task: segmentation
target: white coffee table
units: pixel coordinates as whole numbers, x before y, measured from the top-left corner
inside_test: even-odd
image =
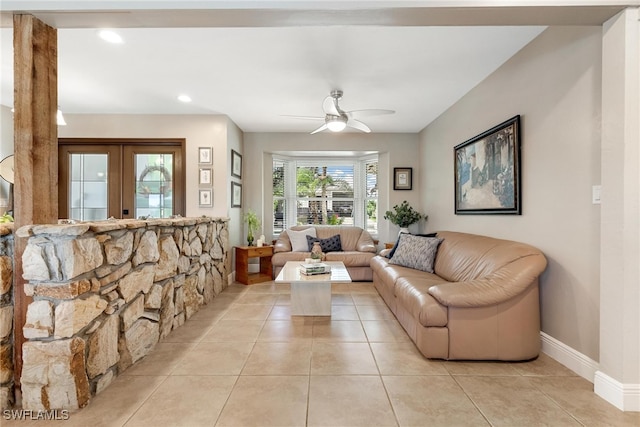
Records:
[[[298,261],[288,261],[284,266],[278,275],[275,281],[277,283],[291,283],[291,315],[298,316],[331,316],[331,283],[350,283],[351,279],[347,270],[342,262],[324,262],[331,266],[331,272],[326,274],[307,276],[301,273],[299,268],[302,262]]]

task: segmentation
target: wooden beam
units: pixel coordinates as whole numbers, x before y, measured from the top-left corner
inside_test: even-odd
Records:
[[[25,225],[56,223],[58,218],[58,174],[57,127],[56,123],[57,101],[57,31],[31,15],[14,15],[13,21],[14,47],[14,131],[15,179],[14,205],[15,229]],[[14,252],[14,371],[15,385],[19,387],[22,368],[22,345],[25,341],[22,329],[26,319],[26,312],[30,299],[24,292],[24,281],[22,277],[22,254],[26,246],[26,239],[16,237]]]

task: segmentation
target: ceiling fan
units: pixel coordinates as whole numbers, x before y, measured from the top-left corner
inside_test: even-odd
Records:
[[[294,116],[286,116],[300,119],[319,120],[324,120],[325,123],[310,133],[313,134],[323,131],[327,129],[333,132],[339,132],[348,127],[356,129],[369,134],[371,130],[366,124],[359,120],[360,118],[370,116],[390,114],[394,114],[395,110],[377,109],[367,109],[347,111],[342,110],[339,105],[339,101],[343,95],[343,91],[339,90],[334,90],[323,100],[323,105],[324,117]]]

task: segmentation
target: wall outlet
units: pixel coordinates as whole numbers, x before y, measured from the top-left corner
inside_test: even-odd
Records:
[[[595,204],[601,204],[601,185],[596,185],[592,186],[592,203]]]

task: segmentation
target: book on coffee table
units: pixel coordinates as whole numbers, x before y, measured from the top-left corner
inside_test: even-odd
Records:
[[[331,272],[331,266],[324,263],[316,263],[306,264],[304,263],[300,265],[300,270],[301,274],[307,275],[326,274]]]

